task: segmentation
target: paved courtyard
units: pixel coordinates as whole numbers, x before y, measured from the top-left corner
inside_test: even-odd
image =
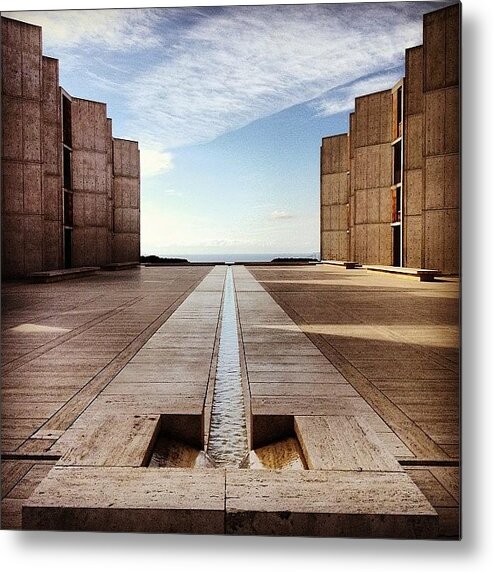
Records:
[[[365,478],[376,499],[361,498],[360,512],[372,514],[374,503],[403,503],[402,489],[424,515],[426,498],[438,514],[438,536],[458,535],[459,493],[459,284],[455,278],[424,284],[413,278],[322,265],[235,267],[233,272],[238,309],[250,447],[256,448],[269,432],[282,431],[286,420],[292,419],[310,470],[269,482],[265,472],[214,470],[201,468],[181,474],[175,469],[138,470],[149,463],[149,448],[159,430],[161,419],[196,444],[207,443],[225,266],[144,267],[120,272],[101,272],[92,277],[51,284],[4,284],[2,297],[2,528],[22,527],[22,505],[28,505],[29,522],[42,526],[43,496],[64,489],[51,509],[76,507],[81,512],[80,497],[92,495],[98,478],[123,479],[130,467],[142,487],[157,488],[164,472],[197,501],[195,508],[174,497],[169,501],[194,511],[196,531],[222,532],[224,510],[231,515],[229,532],[270,534],[273,521],[239,519],[254,501],[257,489],[279,491],[296,485],[301,491],[321,487],[326,478],[343,493],[349,489],[345,477]],[[306,513],[315,511],[312,497],[293,500],[293,532],[306,525]],[[408,475],[425,497],[414,496]],[[141,499],[132,508],[154,509]],[[397,509],[389,504],[388,509],[395,527]],[[204,503],[209,507],[201,520],[196,515]],[[314,534],[325,521],[321,519],[309,530]],[[115,502],[129,503],[115,493]],[[316,438],[326,433],[331,443]],[[341,531],[350,521],[338,522]],[[71,490],[75,474],[78,485]]]

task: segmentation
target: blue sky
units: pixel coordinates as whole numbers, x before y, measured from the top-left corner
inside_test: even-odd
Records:
[[[37,12],[16,12],[9,16],[43,26],[44,54],[60,59],[60,83],[73,95],[107,102],[115,136],[139,140],[141,152],[142,253],[168,255],[238,253],[317,253],[319,248],[319,149],[321,137],[346,131],[348,115],[356,96],[390,87],[403,75],[404,49],[422,42],[422,14],[441,7],[442,3],[422,2],[389,3],[144,9]]]

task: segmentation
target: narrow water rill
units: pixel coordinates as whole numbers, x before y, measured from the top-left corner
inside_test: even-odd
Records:
[[[231,267],[228,267],[225,283],[221,326],[216,374],[213,397],[207,454],[213,459],[217,466],[224,466],[239,467],[248,452],[248,446],[245,407],[241,374],[237,318],[233,274]]]

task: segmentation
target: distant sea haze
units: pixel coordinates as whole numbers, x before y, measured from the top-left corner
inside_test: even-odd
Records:
[[[236,262],[267,262],[279,257],[288,258],[319,258],[319,253],[259,253],[237,254],[177,254],[169,252],[171,253],[159,253],[158,256],[165,258],[184,258],[191,262],[225,262],[229,263]]]

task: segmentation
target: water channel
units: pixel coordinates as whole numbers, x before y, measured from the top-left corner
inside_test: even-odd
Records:
[[[207,453],[218,466],[239,467],[248,452],[248,446],[245,407],[241,373],[236,304],[233,273],[230,265],[227,270],[223,299],[223,306],[216,373],[213,397],[209,437]]]

